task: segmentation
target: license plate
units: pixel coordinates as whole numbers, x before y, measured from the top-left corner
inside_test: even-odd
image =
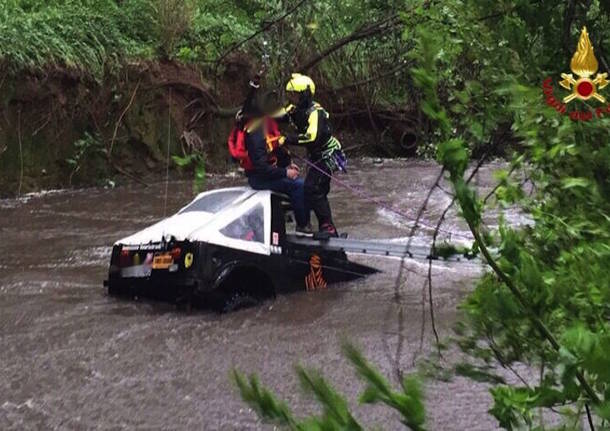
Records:
[[[173,263],[173,258],[170,253],[159,253],[154,256],[152,264],[152,269],[168,269]]]

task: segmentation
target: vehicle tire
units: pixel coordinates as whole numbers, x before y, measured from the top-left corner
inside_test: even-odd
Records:
[[[225,313],[236,311],[240,309],[246,308],[253,307],[257,305],[261,302],[261,299],[243,289],[233,289],[226,294],[224,302],[222,306],[222,312]]]
[[[121,288],[118,287],[112,284],[111,283],[108,287],[108,295],[111,296],[122,296],[124,293]]]
[[[211,294],[209,303],[212,308],[222,313],[235,311],[239,309],[255,306],[259,304],[266,299],[276,296],[271,279],[264,272],[252,267],[240,267],[234,269],[228,274]]]
[[[109,284],[107,292],[109,296],[126,298],[133,297],[133,292],[131,292],[129,288],[124,286],[117,286],[116,284],[110,283],[112,284]]]

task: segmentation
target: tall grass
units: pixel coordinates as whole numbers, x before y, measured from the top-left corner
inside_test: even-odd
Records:
[[[150,30],[155,28],[155,9],[149,0],[128,0],[118,4],[112,0],[80,1],[50,1],[4,0],[8,3],[0,11],[0,62],[9,70],[14,72],[25,69],[34,70],[55,66],[81,70],[99,77],[106,70],[115,66],[124,59],[132,57],[144,58],[154,55],[157,47],[156,35]]]
[[[184,34],[190,29],[192,22],[195,9],[195,2],[192,0],[153,0],[157,13],[157,27],[161,51],[163,55],[170,56],[174,53],[178,43]]]
[[[277,0],[99,0],[0,0],[0,68],[16,74],[24,70],[35,71],[55,67],[78,70],[99,78],[109,71],[118,70],[126,61],[161,58],[177,58],[183,61],[204,64],[214,63],[240,41],[257,32],[263,24],[283,14],[287,10],[284,2]],[[383,18],[389,13],[384,6],[371,7],[371,2],[321,0],[305,3],[286,19],[238,48],[247,52],[257,68],[266,65],[269,81],[282,82],[296,65],[366,24]],[[324,86],[339,88],[357,82],[371,82],[364,88],[371,103],[378,100],[403,102],[406,85],[404,74],[397,74],[378,81],[372,78],[390,71],[405,60],[404,43],[397,33],[352,44],[328,57],[312,73]]]

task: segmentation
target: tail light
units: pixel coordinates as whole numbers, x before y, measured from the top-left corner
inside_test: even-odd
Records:
[[[176,261],[180,258],[181,254],[181,249],[178,247],[174,247],[170,252],[171,255],[174,260],[175,261]]]
[[[126,249],[122,249],[119,256],[119,266],[122,267],[126,267],[131,265],[130,252]]]

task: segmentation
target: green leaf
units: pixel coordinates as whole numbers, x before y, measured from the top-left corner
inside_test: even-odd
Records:
[[[193,163],[194,159],[191,155],[183,157],[175,155],[174,156],[173,154],[172,159],[175,164],[180,167],[185,167]]]
[[[437,157],[440,163],[450,172],[452,181],[454,181],[462,177],[468,165],[469,158],[468,153],[463,141],[459,139],[451,139],[440,144],[437,151]]]
[[[565,178],[561,180],[562,188],[567,189],[577,187],[590,187],[591,185],[590,181],[585,178],[581,178],[571,177],[569,178]]]

